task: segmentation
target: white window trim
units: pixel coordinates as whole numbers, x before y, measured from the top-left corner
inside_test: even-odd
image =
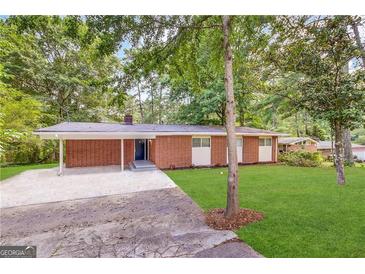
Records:
[[[199,164],[196,166],[210,166],[212,162],[211,154],[212,148],[211,136],[197,135],[199,136],[193,135],[191,140],[192,158],[192,164],[195,165],[194,162],[194,151],[205,151],[209,150],[209,163],[203,164]],[[193,138],[196,138],[200,139],[200,147],[193,147]],[[202,146],[202,139],[209,139],[209,147]],[[202,156],[201,154],[200,156]]]
[[[199,148],[199,147],[193,147],[193,139],[200,139],[200,149],[201,148],[203,147],[202,144],[202,139],[209,139],[209,148],[213,147],[212,146],[211,141],[211,136],[192,136],[192,139],[191,144],[192,148]]]
[[[260,140],[264,140],[264,146],[266,147],[267,146],[271,146],[272,148],[273,142],[273,138],[271,137],[259,137],[259,146],[262,146],[260,144]],[[267,139],[270,139],[271,141],[271,145],[267,145],[266,142]]]

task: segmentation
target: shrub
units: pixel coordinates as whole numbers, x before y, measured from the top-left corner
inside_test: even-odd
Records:
[[[313,152],[301,151],[296,151],[294,152],[289,152],[283,153],[279,155],[279,161],[291,166],[310,167],[317,167],[322,165],[323,159],[321,153],[317,152],[311,153]]]

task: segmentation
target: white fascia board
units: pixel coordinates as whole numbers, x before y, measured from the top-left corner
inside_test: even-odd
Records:
[[[65,139],[63,140],[72,139],[155,139],[157,135],[149,133],[143,133],[121,132],[34,132],[35,135],[39,135],[41,139]]]
[[[225,132],[155,132],[156,136],[168,136],[177,135],[183,136],[181,135],[198,136],[225,136],[228,134]],[[236,133],[237,136],[268,136],[266,137],[275,136],[289,136],[289,134],[285,134],[277,133],[273,134],[263,133]]]
[[[315,143],[316,144],[317,144],[319,143],[315,140],[311,138],[305,138],[305,141],[309,141],[308,140]],[[303,141],[304,140],[300,141],[296,141],[289,144],[290,145],[294,145]]]
[[[35,135],[39,135],[41,139],[154,139],[158,136],[220,136],[224,136],[228,135],[224,132],[34,132]],[[287,136],[287,134],[283,134],[279,133],[278,134],[256,133],[236,133],[237,136],[260,136],[264,137],[279,136]]]

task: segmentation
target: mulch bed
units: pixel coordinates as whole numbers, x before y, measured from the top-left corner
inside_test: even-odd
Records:
[[[256,222],[262,220],[264,217],[263,213],[248,209],[240,209],[239,213],[230,219],[226,219],[224,215],[225,209],[217,208],[218,209],[213,209],[205,213],[205,217],[207,225],[217,230],[235,230],[250,223]]]

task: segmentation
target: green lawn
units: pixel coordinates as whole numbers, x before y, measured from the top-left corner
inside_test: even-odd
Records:
[[[23,165],[4,167],[0,167],[0,181],[16,175],[24,171],[34,169],[40,169],[56,167],[59,164],[55,163],[50,163],[52,164],[37,164]]]
[[[267,257],[365,257],[365,168],[346,168],[347,185],[343,187],[337,186],[334,168],[305,168],[268,165],[240,166],[239,184],[240,202],[241,207],[254,209],[263,212],[265,216],[263,221],[249,225],[236,231],[240,238]],[[217,169],[198,169],[167,171],[165,172],[190,196],[205,210],[212,208],[224,208],[226,201],[226,180],[227,172],[225,168]],[[223,171],[223,176],[219,173]]]

